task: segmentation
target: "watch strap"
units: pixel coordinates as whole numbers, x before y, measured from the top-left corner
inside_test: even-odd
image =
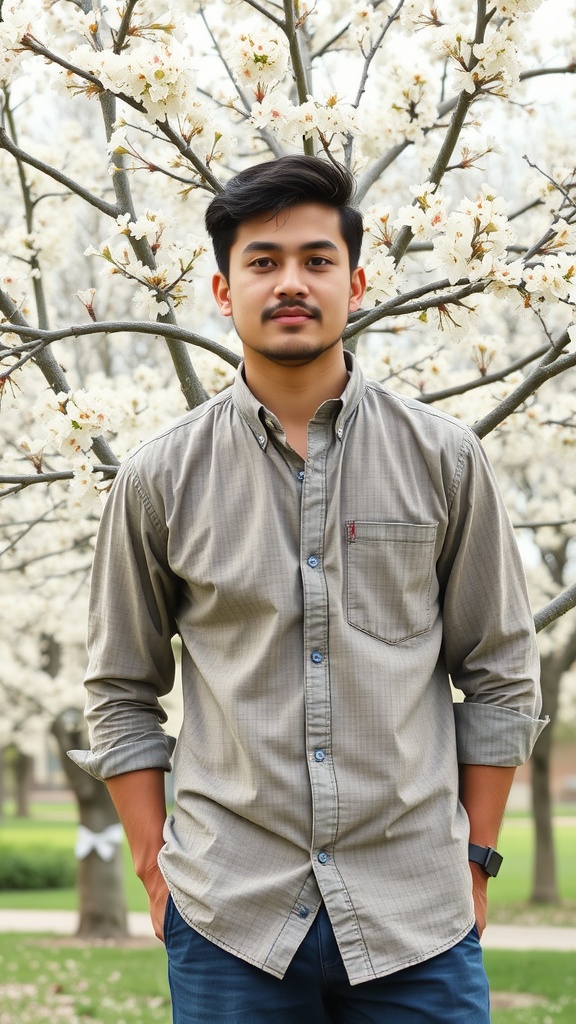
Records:
[[[468,844],[468,857],[469,861],[480,864],[486,873],[492,877],[496,877],[504,858],[493,847],[486,847],[471,843]]]

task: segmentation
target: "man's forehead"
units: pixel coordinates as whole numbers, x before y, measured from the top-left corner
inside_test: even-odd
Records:
[[[345,247],[345,242],[341,232],[339,213],[336,208],[319,204],[304,203],[293,205],[279,212],[268,211],[240,222],[236,235],[235,243],[241,251],[252,251],[256,248],[262,248],[264,242],[268,248],[282,248],[284,238],[296,241],[299,247],[313,248],[322,247],[337,249]]]

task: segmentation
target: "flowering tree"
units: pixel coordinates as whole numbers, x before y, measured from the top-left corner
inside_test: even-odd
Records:
[[[560,678],[573,664],[576,592],[571,564],[575,511],[576,169],[568,125],[574,122],[576,53],[575,14],[563,0],[333,0],[181,0],[171,11],[153,0],[121,0],[106,7],[98,0],[4,0],[0,28],[0,75],[4,107],[0,127],[0,341],[2,544],[5,586],[0,597],[5,628],[0,675],[1,741],[32,745],[33,725],[79,702],[87,580],[99,511],[122,456],[157,427],[228,383],[240,357],[238,340],[217,321],[208,300],[210,263],[202,227],[204,208],[230,175],[249,164],[298,150],[343,162],[355,173],[366,226],[364,256],[369,281],[365,307],[351,317],[344,338],[372,377],[467,420],[486,441],[522,539],[547,652],[566,654],[546,701],[553,706]],[[54,676],[41,667],[42,637],[59,646],[61,665]],[[559,536],[565,553],[562,575],[548,572]]]

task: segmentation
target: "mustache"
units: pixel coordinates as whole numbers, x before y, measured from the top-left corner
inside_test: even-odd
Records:
[[[301,301],[297,301],[289,299],[285,299],[279,301],[275,306],[264,309],[261,315],[262,324],[274,317],[277,313],[283,309],[300,310],[311,318],[320,320],[322,315],[319,307],[313,306]]]

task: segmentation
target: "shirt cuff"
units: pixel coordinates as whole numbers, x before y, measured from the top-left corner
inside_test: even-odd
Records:
[[[550,719],[534,719],[529,716],[505,707],[469,701],[454,704],[458,762],[464,764],[477,764],[512,767],[523,764],[528,760],[536,740]]]
[[[100,753],[94,753],[89,750],[69,750],[66,755],[78,766],[100,781],[132,771],[153,768],[159,768],[165,771],[171,771],[171,756],[176,743],[175,738],[165,734],[155,737],[153,742],[143,745],[141,740],[123,744]]]

